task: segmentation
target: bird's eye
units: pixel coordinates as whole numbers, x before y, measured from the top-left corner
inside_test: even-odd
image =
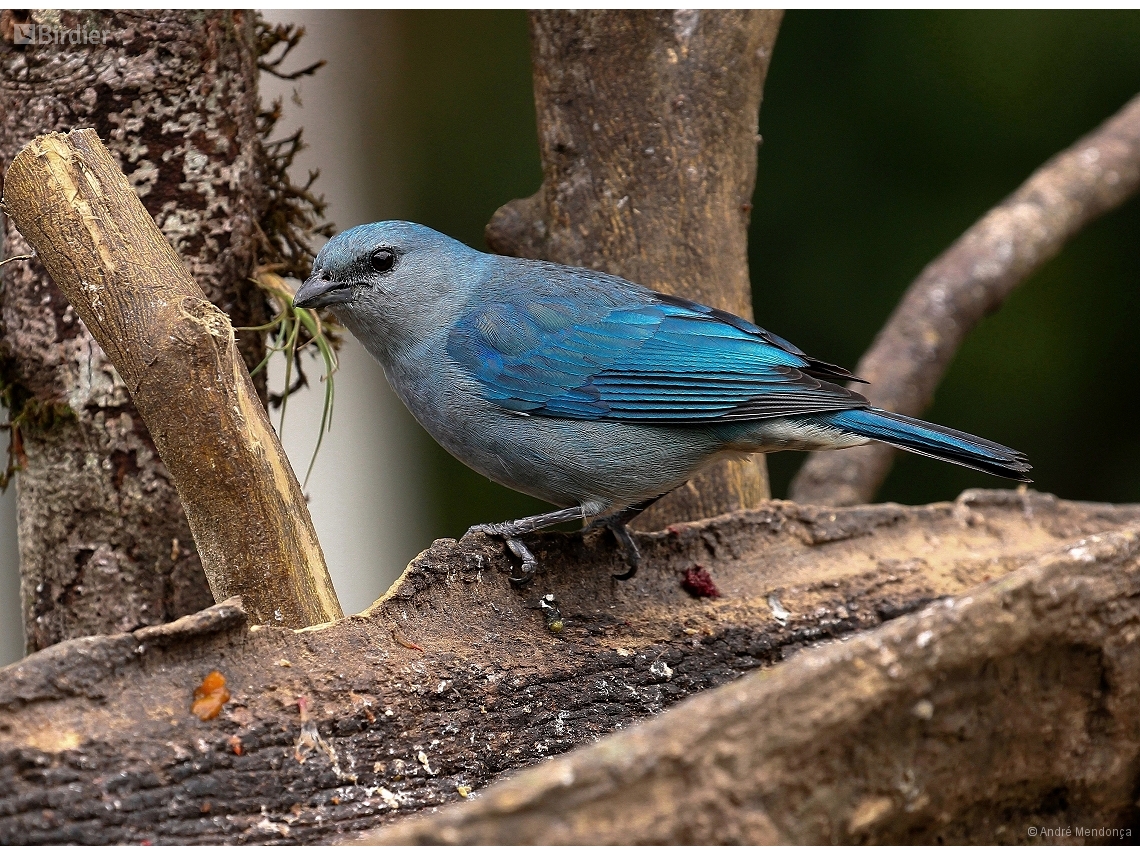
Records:
[[[389,249],[381,248],[374,251],[370,257],[370,263],[372,268],[378,273],[385,273],[393,269],[396,263],[397,259],[396,253]]]

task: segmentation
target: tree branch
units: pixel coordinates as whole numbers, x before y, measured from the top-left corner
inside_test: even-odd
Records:
[[[541,568],[535,595],[526,599],[510,585],[501,545],[478,535],[461,543],[441,539],[365,614],[301,632],[246,626],[232,602],[164,627],[65,642],[0,671],[0,842],[323,842],[462,798],[503,774],[631,726],[696,693],[791,656],[799,650],[919,609],[940,596],[955,600],[894,628],[813,653],[633,730],[566,763],[540,767],[533,793],[507,812],[504,796],[487,791],[474,802],[478,814],[393,834],[434,840],[455,827],[460,840],[489,833],[485,809],[503,821],[502,839],[532,839],[538,815],[554,838],[597,841],[762,839],[761,806],[788,840],[842,839],[853,810],[859,833],[887,842],[989,832],[985,821],[1038,809],[1043,819],[1078,818],[1046,794],[1069,785],[1068,806],[1095,805],[1081,821],[1130,804],[1133,790],[1120,784],[1136,767],[1135,561],[1106,551],[1119,537],[1078,544],[1082,537],[1140,525],[1140,507],[1061,502],[1050,496],[992,490],[964,494],[956,503],[837,510],[785,503],[637,536],[646,562],[631,582],[609,577],[624,567],[607,534],[536,535]],[[215,719],[200,721],[191,711],[194,690],[210,671],[221,671],[232,698]],[[978,592],[974,587],[1061,549],[1061,557],[1029,580],[1016,574]],[[566,628],[551,633],[536,598],[552,593]],[[573,769],[555,788],[542,769]],[[934,706],[929,719],[913,712],[924,699]]]
[[[94,131],[88,129],[39,137],[20,151],[8,171],[3,194],[6,210],[122,376],[177,487],[216,601],[240,594],[256,622],[301,628],[339,618],[341,613],[301,491],[236,348],[234,332],[226,315],[208,302]]]
[[[997,310],[1013,290],[1061,250],[1085,225],[1124,202],[1140,188],[1140,99],[1139,95],[1105,123],[1038,169],[1021,187],[968,230],[915,279],[855,371],[872,385],[859,388],[875,406],[914,416],[922,414],[962,342],[984,316]],[[871,500],[890,469],[895,450],[879,443],[841,451],[812,454],[792,483],[791,498],[801,502],[849,506]]]
[[[1135,640],[1140,617],[1140,528],[1130,527],[1053,552],[1004,578],[852,639],[801,654],[789,663],[701,695],[643,725],[513,777],[471,803],[394,826],[364,839],[369,844],[561,845],[608,844],[983,844],[1032,842],[1029,826],[1110,828],[1120,834],[1133,826],[1140,747],[1140,655]]]
[[[604,270],[651,287],[751,318],[751,292],[747,262],[747,232],[756,173],[757,126],[763,86],[782,15],[779,11],[564,11],[531,13],[531,27],[535,93],[544,181],[536,195],[507,204],[496,213],[486,229],[487,243],[497,252]],[[738,508],[753,507],[770,494],[762,456],[752,462],[719,463],[640,517],[638,527],[659,529],[673,521],[705,518]]]

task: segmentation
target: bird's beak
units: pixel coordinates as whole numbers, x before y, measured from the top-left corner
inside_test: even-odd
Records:
[[[298,290],[293,300],[293,305],[298,308],[312,309],[349,302],[352,298],[353,292],[352,285],[312,275]]]

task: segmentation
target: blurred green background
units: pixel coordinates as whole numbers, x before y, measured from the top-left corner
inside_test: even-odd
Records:
[[[789,11],[777,42],[761,113],[762,146],[751,236],[751,268],[757,321],[821,358],[853,367],[911,280],[966,228],[1017,186],[1041,163],[1104,120],[1140,90],[1140,12],[811,12]],[[1030,455],[1038,488],[1068,498],[1140,501],[1140,445],[1135,436],[1136,403],[1128,390],[1140,386],[1140,294],[1140,206],[1134,201],[1091,226],[975,331],[957,358],[925,417],[1011,445]],[[405,167],[405,216],[483,248],[483,227],[499,204],[535,192],[541,180],[531,88],[526,18],[523,12],[400,12],[405,60],[391,124]],[[496,486],[457,463],[422,435],[431,466],[437,536],[458,535],[470,524],[546,509],[542,504]],[[901,455],[879,498],[911,503],[948,499],[970,486],[1007,486],[999,479],[910,455]],[[768,457],[775,496],[782,497],[803,455],[786,453]]]

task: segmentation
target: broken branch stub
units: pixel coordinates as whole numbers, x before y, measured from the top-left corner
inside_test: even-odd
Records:
[[[646,286],[752,318],[747,252],[747,234],[757,169],[758,122],[763,86],[783,13],[778,11],[752,10],[600,11],[535,11],[530,17],[535,98],[544,181],[537,194],[500,207],[486,228],[487,244],[496,252],[606,271]],[[635,525],[646,530],[754,506],[770,495],[764,458],[758,455],[749,460],[716,463],[641,516]]]
[[[875,406],[913,416],[922,415],[964,339],[985,316],[997,310],[1014,289],[1060,252],[1064,245],[1091,221],[1122,204],[1140,189],[1140,99],[1138,95],[1106,122],[1039,168],[1023,185],[971,227],[954,244],[921,271],[854,371],[871,385],[859,388]],[[793,480],[790,495],[797,502],[843,506],[870,502],[890,470],[895,452],[890,446],[876,443],[851,449],[813,453]]]
[[[255,622],[300,628],[338,618],[342,615],[302,493],[236,348],[233,329],[227,316],[207,300],[92,129],[41,136],[20,150],[5,177],[5,209],[122,376],[177,487],[215,599],[220,601],[239,594]]]

